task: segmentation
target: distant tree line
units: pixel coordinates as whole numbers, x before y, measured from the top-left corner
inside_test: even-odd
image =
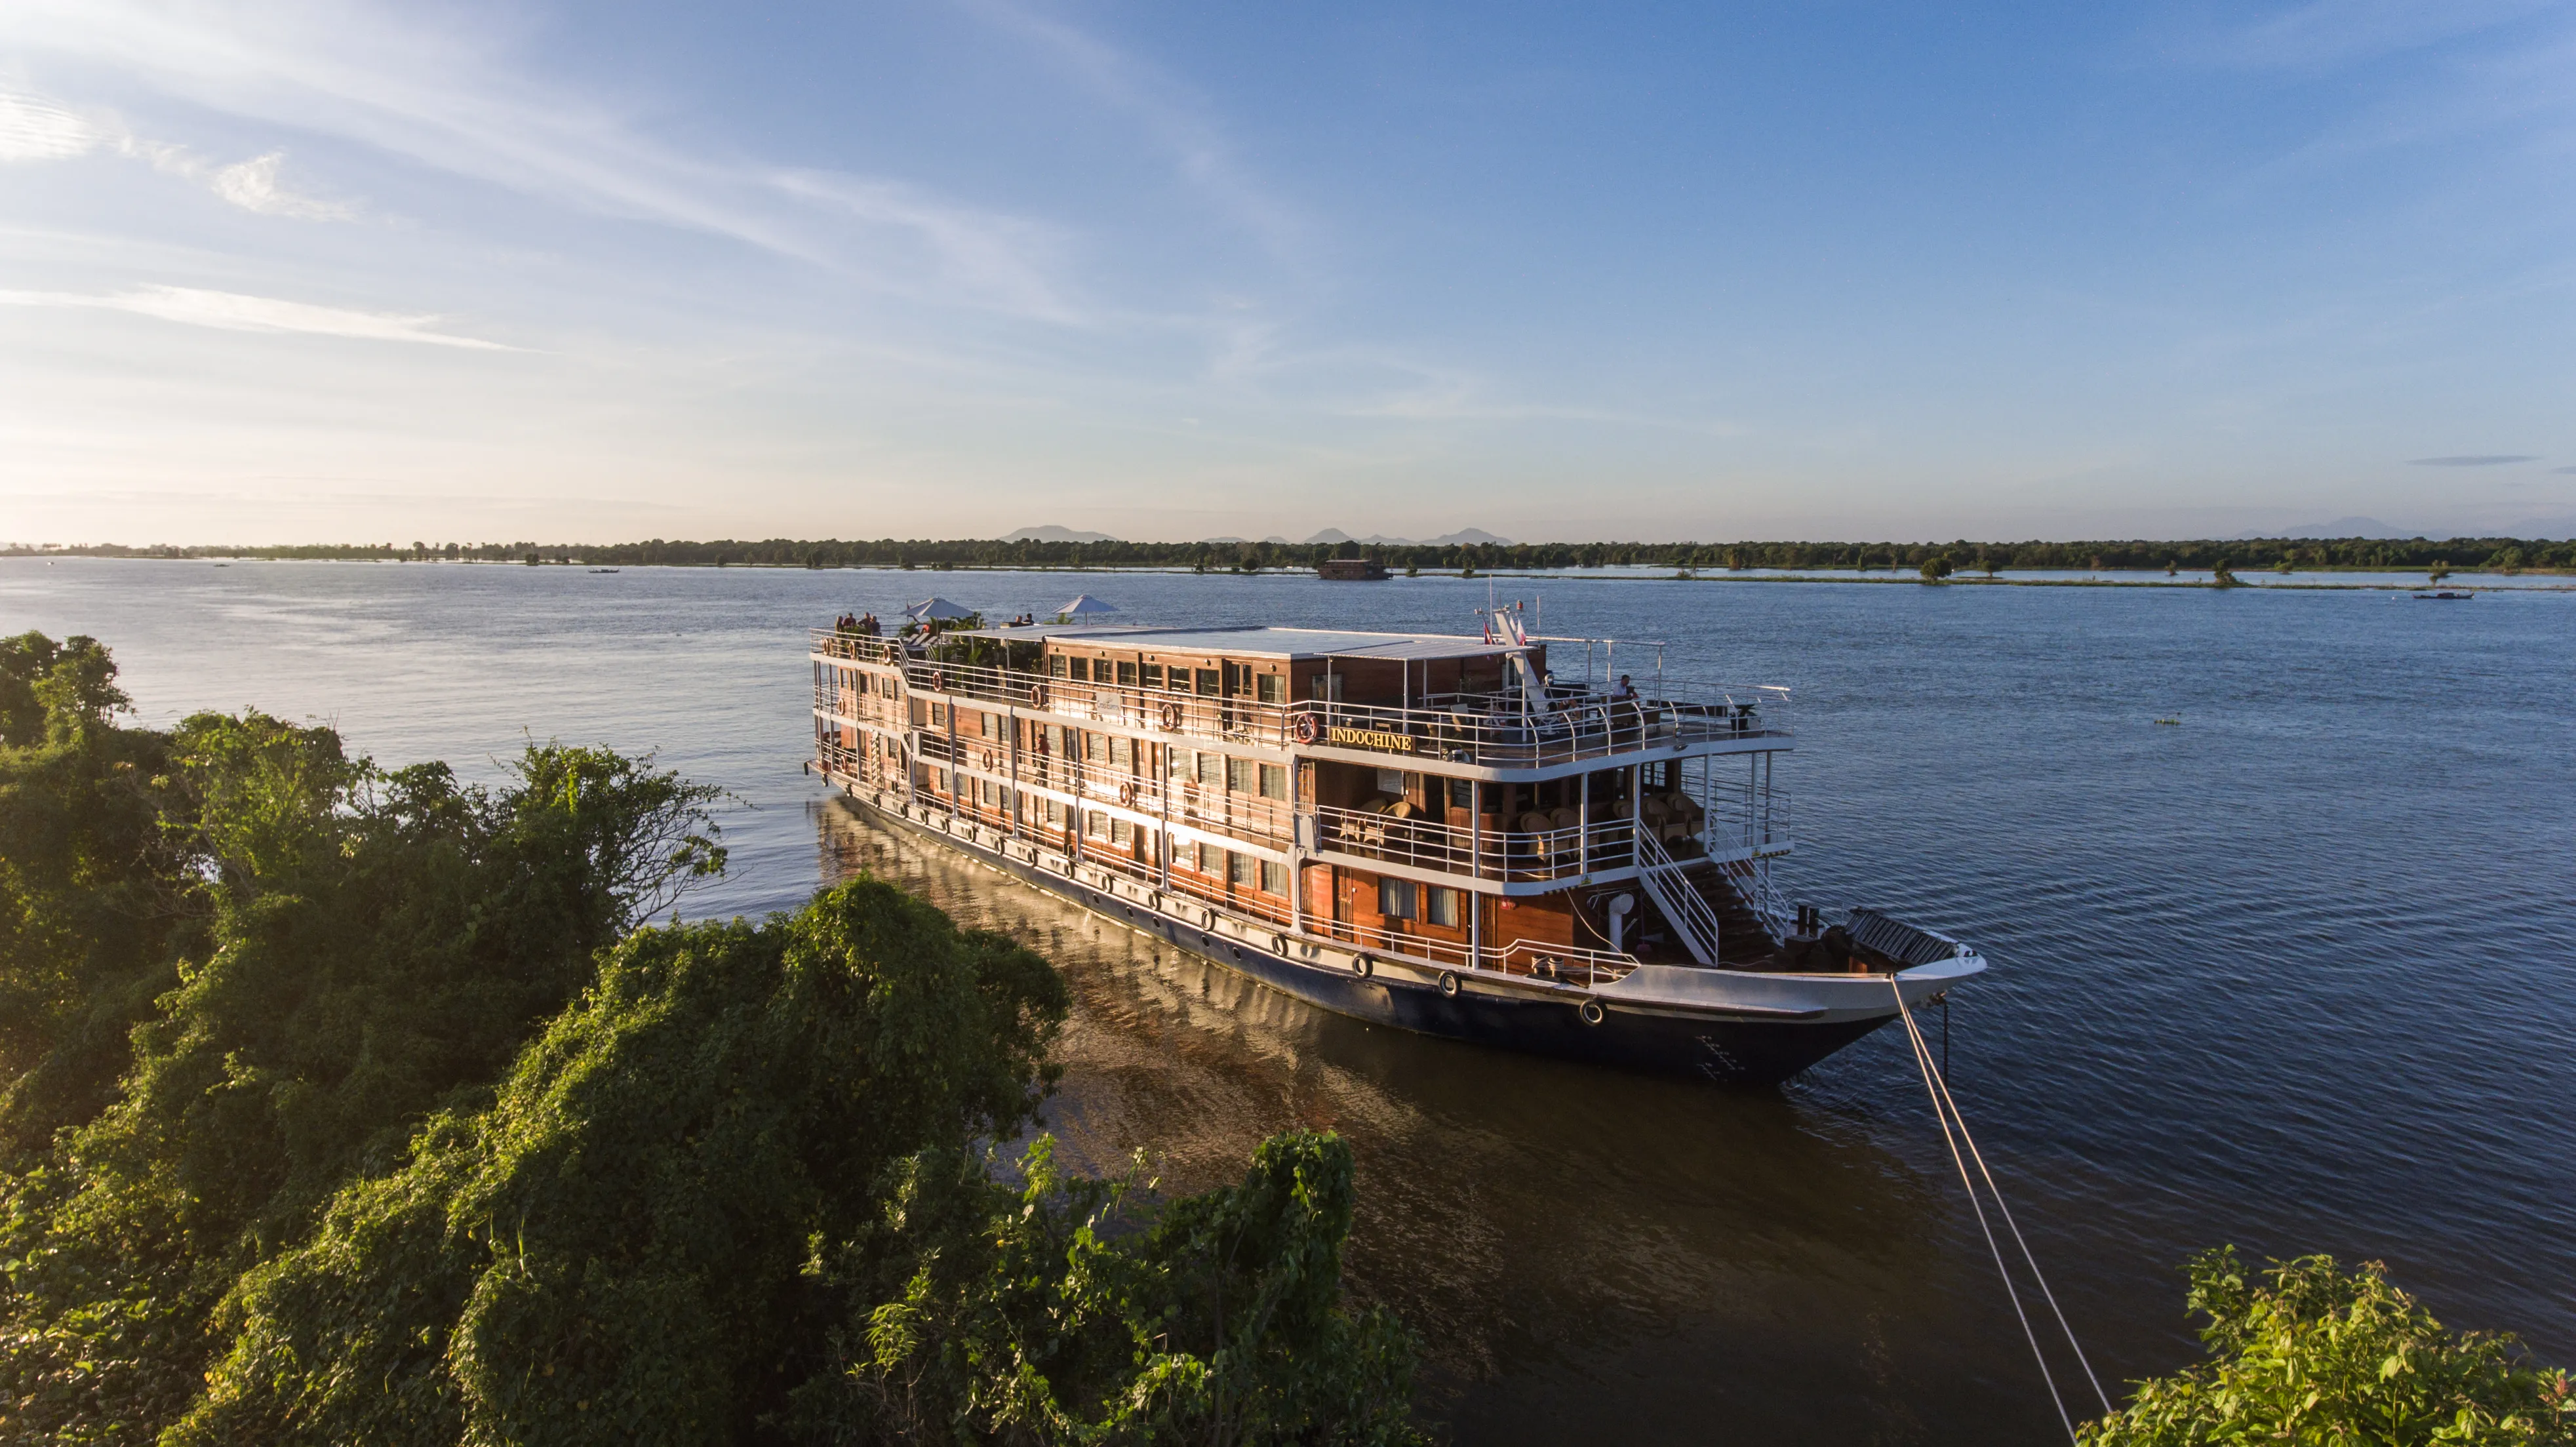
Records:
[[[1366,557],[1399,568],[1518,572],[1617,565],[1713,571],[1786,568],[1920,573],[1927,566],[1960,576],[2034,570],[2429,570],[2553,571],[2576,569],[2576,542],[2489,537],[2446,539],[2316,539],[1877,542],[1628,542],[1432,545],[1217,542],[1148,543],[970,539],[668,540],[607,544],[513,542],[375,543],[262,547],[89,545],[47,552],[119,557],[433,560],[622,566],[896,567],[921,569],[1147,567],[1224,571],[1311,568],[1331,556]]]

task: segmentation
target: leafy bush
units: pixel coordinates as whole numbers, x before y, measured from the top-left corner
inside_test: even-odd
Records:
[[[2498,1447],[2576,1442],[2576,1394],[2566,1373],[2531,1366],[2512,1337],[2483,1333],[2451,1334],[2407,1294],[2390,1284],[2376,1262],[2346,1273],[2328,1256],[2308,1256],[2250,1274],[2231,1247],[2206,1252],[2189,1265],[2189,1305],[2208,1319],[2200,1334],[2216,1360],[2169,1377],[2141,1382],[2127,1410],[2081,1428],[2081,1447],[2191,1447],[2227,1443],[2359,1444],[2392,1447],[2453,1442]]]
[[[443,764],[386,772],[343,754],[336,735],[256,714],[195,716],[170,733],[114,728],[106,652],[73,639],[27,691],[45,712],[43,745],[0,750],[0,877],[11,947],[0,959],[0,994],[12,1007],[5,1126],[17,1160],[0,1189],[0,1252],[10,1287],[0,1302],[0,1399],[13,1403],[6,1430],[28,1437],[147,1437],[201,1389],[215,1307],[242,1271],[294,1244],[345,1180],[391,1169],[423,1115],[488,1090],[523,1043],[592,978],[592,954],[723,857],[703,812],[714,792],[600,749],[531,747],[501,793],[459,787]],[[13,646],[15,662],[46,653],[22,638]]]
[[[826,892],[792,918],[637,929],[686,881],[722,867],[704,789],[603,750],[531,747],[500,791],[461,787],[442,764],[388,771],[345,755],[335,734],[255,714],[195,716],[170,733],[121,728],[106,650],[30,636],[0,645],[0,1046],[10,1155],[0,1162],[0,1441],[661,1441],[1406,1443],[1413,1342],[1391,1317],[1341,1306],[1338,1267],[1354,1193],[1351,1153],[1332,1136],[1287,1136],[1264,1145],[1242,1187],[1156,1206],[1138,1188],[1066,1175],[1043,1140],[1008,1165],[995,1148],[1034,1122],[1066,993],[1044,960],[869,879]]]

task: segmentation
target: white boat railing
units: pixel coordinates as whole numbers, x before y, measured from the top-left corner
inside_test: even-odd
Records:
[[[1525,708],[1519,693],[1438,695],[1412,706],[1309,700],[1286,703],[1048,677],[1032,671],[918,655],[898,640],[816,630],[812,645],[817,656],[899,667],[908,690],[1200,739],[1254,743],[1274,747],[1337,748],[1402,760],[1408,756],[1502,767],[1534,767],[1630,753],[1675,743],[1789,737],[1789,690],[1777,686],[1671,689],[1657,698],[1614,699],[1605,694],[1561,687]],[[817,708],[831,711],[844,700],[836,680],[817,677]]]

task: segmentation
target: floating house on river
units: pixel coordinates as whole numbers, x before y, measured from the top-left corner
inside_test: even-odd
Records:
[[[1747,1083],[1775,1083],[1808,1065],[1985,967],[1966,945],[1863,908],[1833,926],[1774,887],[1771,864],[1793,848],[1789,800],[1774,767],[1793,742],[1785,688],[1686,687],[1654,673],[1640,688],[1612,670],[1661,651],[1607,641],[1529,637],[1516,610],[1497,610],[1473,637],[1286,628],[1065,625],[945,632],[924,643],[818,630],[811,643],[817,768],[860,807],[1026,881],[1327,1009],[1411,1030],[1591,1061]],[[1582,652],[1583,682],[1551,674],[1550,649]]]

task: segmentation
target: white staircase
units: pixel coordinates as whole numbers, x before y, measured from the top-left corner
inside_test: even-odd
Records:
[[[1719,962],[1720,922],[1714,909],[1685,876],[1682,868],[1647,829],[1634,830],[1641,881],[1661,913],[1693,957],[1704,966],[1715,967]]]

